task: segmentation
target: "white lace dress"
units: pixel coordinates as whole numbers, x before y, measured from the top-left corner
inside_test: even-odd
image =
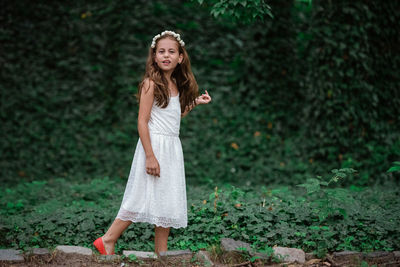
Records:
[[[146,222],[157,226],[178,228],[187,227],[187,206],[183,151],[179,135],[181,115],[181,109],[179,99],[179,95],[170,97],[169,105],[165,108],[157,107],[154,100],[148,125],[149,129],[152,148],[156,158],[160,165],[160,178],[146,173],[145,163],[146,159],[145,152],[140,139],[138,141],[134,155],[129,176],[123,198],[122,203],[116,218],[126,221],[129,220],[133,222]]]

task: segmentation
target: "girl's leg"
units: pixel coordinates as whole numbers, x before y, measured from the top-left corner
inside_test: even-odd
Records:
[[[167,244],[170,228],[157,227],[156,225],[155,230],[155,252],[158,256],[159,254],[159,252],[163,252],[167,251]]]
[[[115,244],[117,240],[123,232],[132,222],[130,221],[124,221],[116,218],[108,230],[105,235],[102,236],[103,241],[107,254],[108,254],[114,251]]]

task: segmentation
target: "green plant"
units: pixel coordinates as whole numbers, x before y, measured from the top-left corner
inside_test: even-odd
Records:
[[[133,262],[137,264],[142,265],[144,264],[144,261],[140,259],[135,255],[134,254],[130,254],[127,258],[129,262]]]
[[[387,172],[393,172],[400,171],[400,162],[398,161],[394,162],[393,161],[393,166],[388,169]]]
[[[341,188],[329,188],[329,185],[337,182],[356,172],[356,170],[349,168],[345,168],[341,169],[334,169],[330,172],[334,173],[334,174],[329,181],[324,181],[321,176],[317,176],[317,178],[308,178],[306,183],[297,185],[300,187],[304,187],[307,191],[308,198],[311,206],[315,215],[318,216],[320,222],[323,222],[330,217],[333,217],[337,215],[341,215],[345,218],[347,218],[351,205],[354,201],[354,200],[348,190]]]
[[[273,248],[267,245],[265,245],[265,246],[257,250],[257,252],[261,253],[265,256],[271,261],[276,263],[280,263],[281,262],[281,258],[278,256],[274,254],[274,252]],[[255,260],[261,258],[258,256],[254,256],[249,260],[253,262]]]
[[[368,262],[364,261],[362,261],[360,265],[360,267],[377,267],[377,265],[373,264],[374,265],[369,265]]]

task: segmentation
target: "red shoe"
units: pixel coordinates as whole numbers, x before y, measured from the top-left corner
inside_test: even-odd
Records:
[[[102,256],[103,255],[114,255],[114,252],[110,254],[107,254],[105,249],[102,237],[100,237],[94,241],[93,244]]]

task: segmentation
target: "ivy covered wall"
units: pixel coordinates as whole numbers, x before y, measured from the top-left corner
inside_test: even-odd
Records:
[[[268,1],[274,17],[248,24],[210,16],[210,6],[184,1],[87,1],[35,3],[23,0],[3,3],[0,12],[0,101],[1,137],[0,179],[6,183],[19,179],[34,180],[55,177],[69,177],[79,179],[108,176],[126,181],[138,137],[136,124],[138,108],[134,95],[144,71],[147,50],[153,36],[166,29],[179,31],[186,44],[201,91],[207,89],[213,98],[212,104],[196,108],[180,125],[188,183],[222,182],[256,184],[297,183],[309,174],[323,174],[333,168],[350,167],[360,170],[353,183],[364,184],[399,179],[384,172],[400,157],[399,22],[399,3],[395,1],[312,1],[312,5],[296,1]]]

